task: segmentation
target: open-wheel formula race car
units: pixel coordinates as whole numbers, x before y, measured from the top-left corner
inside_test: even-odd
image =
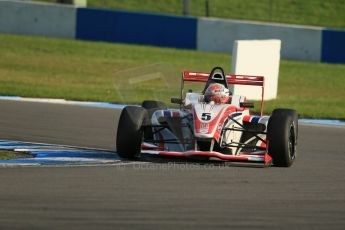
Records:
[[[117,135],[117,151],[120,156],[126,158],[135,158],[143,154],[151,154],[163,156],[196,158],[197,159],[218,160],[236,162],[247,162],[258,163],[264,166],[273,165],[283,167],[290,167],[295,159],[298,133],[298,115],[295,110],[287,109],[275,109],[270,116],[263,116],[264,98],[264,76],[252,76],[225,74],[222,68],[216,66],[210,73],[186,72],[182,73],[181,98],[171,98],[172,102],[180,105],[180,109],[168,109],[164,103],[159,101],[144,101],[141,106],[128,106],[123,109],[119,121]],[[228,86],[236,84],[261,87],[262,92],[261,103],[261,115],[250,115],[249,108],[255,107],[253,103],[247,101],[245,96],[232,95]],[[202,92],[184,92],[184,86],[185,82],[198,82],[206,84]]]

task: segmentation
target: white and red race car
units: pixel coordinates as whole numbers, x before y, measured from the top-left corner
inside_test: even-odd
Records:
[[[144,101],[141,106],[128,106],[123,109],[120,117],[117,134],[117,151],[120,156],[126,158],[135,158],[143,154],[151,154],[163,156],[196,158],[196,159],[219,160],[237,162],[248,162],[285,167],[290,167],[295,159],[298,133],[298,115],[295,110],[287,109],[275,109],[271,116],[263,116],[264,96],[264,76],[252,76],[225,74],[222,68],[216,66],[210,73],[186,72],[182,73],[181,98],[172,98],[172,102],[180,105],[180,109],[168,109],[164,103],[159,101]],[[236,84],[261,87],[262,91],[261,108],[261,115],[250,115],[249,110],[254,104],[246,101],[246,96],[232,95],[228,86]],[[204,90],[200,92],[190,92],[184,93],[184,84],[188,81],[206,83]],[[216,85],[212,93],[223,93],[222,100],[211,100],[208,93],[210,87]]]

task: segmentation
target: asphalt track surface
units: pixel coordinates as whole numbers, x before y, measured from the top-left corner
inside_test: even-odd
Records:
[[[115,134],[120,113],[114,112],[114,109],[60,104],[55,104],[39,102],[27,102],[0,100],[0,139],[45,143],[86,147],[95,148],[101,148],[109,150],[115,150]]]
[[[174,229],[178,228],[189,229],[262,229],[270,227],[276,229],[345,229],[345,128],[337,126],[300,125],[298,156],[292,168],[263,168],[226,166],[195,163],[181,163],[170,161],[137,162],[98,166],[40,167],[20,167],[0,168],[0,229]],[[36,103],[0,101],[0,139],[9,139],[111,149],[115,148],[116,123],[119,115],[118,111],[110,109]]]

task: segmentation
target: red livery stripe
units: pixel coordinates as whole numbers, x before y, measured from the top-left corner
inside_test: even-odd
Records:
[[[243,117],[243,121],[246,122],[250,122],[251,116],[250,115],[246,115]]]
[[[172,113],[172,117],[180,117],[180,113],[176,111],[173,111]]]
[[[272,162],[272,158],[269,154],[265,154],[265,165],[271,164]]]

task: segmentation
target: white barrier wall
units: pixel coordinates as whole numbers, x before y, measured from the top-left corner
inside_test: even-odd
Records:
[[[76,6],[81,7],[87,7],[87,0],[73,0],[73,4]]]
[[[264,97],[265,100],[275,99],[277,95],[280,57],[281,44],[281,40],[238,40],[234,42],[231,70],[232,74],[246,75],[263,76],[265,77],[264,86],[265,86]],[[247,99],[256,100],[261,100],[261,87],[255,86],[249,86],[235,85],[230,90],[237,95],[245,95]]]
[[[281,54],[283,58],[299,60],[320,61],[321,57],[322,28],[316,27],[301,26],[266,23],[258,23],[246,21],[218,19],[201,18],[198,20],[197,41],[197,49],[205,51],[232,52],[232,46],[235,40],[262,39],[278,39],[282,41],[282,47]]]
[[[0,32],[31,35],[37,35],[53,37],[70,38],[75,38],[76,30],[76,8],[72,6],[59,4],[47,4],[17,1],[8,1],[0,1]]]

